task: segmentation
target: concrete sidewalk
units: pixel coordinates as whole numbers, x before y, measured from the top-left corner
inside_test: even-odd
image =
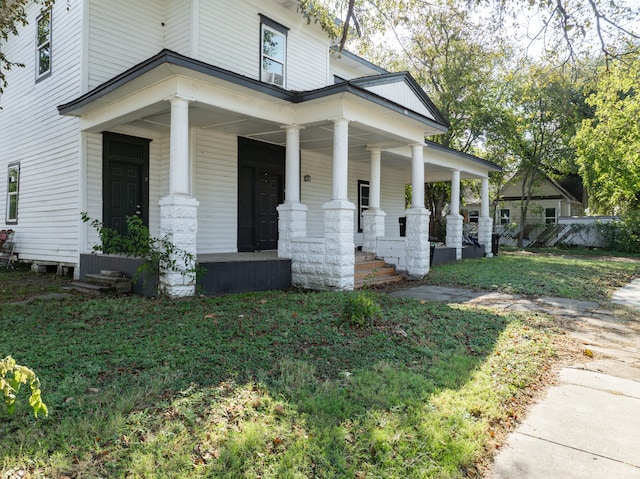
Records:
[[[496,458],[491,477],[498,479],[640,479],[640,279],[613,294],[612,301],[638,310],[637,320],[626,318],[595,302],[570,300],[561,298],[542,298],[534,299],[498,293],[480,293],[463,289],[423,286],[393,293],[393,295],[435,301],[484,305],[518,311],[540,311],[570,319],[567,331],[601,359],[591,360],[585,355],[585,363],[562,369],[556,384],[550,387],[545,397],[533,407],[519,427],[512,433]]]

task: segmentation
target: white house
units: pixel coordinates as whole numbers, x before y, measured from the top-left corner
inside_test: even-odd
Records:
[[[78,278],[99,236],[79,217],[82,211],[118,229],[127,215],[139,215],[155,236],[170,233],[175,244],[205,262],[211,255],[274,250],[296,285],[321,289],[353,289],[355,250],[358,246],[379,256],[391,255],[407,275],[420,277],[429,271],[428,211],[423,206],[424,182],[453,181],[447,245],[460,250],[462,223],[459,202],[460,179],[481,178],[480,239],[490,253],[491,220],[489,216],[488,173],[499,168],[481,159],[426,143],[425,139],[447,130],[447,122],[409,73],[389,73],[347,52],[337,53],[322,30],[301,17],[293,0],[60,0],[44,15],[35,4],[28,7],[29,24],[0,47],[9,59],[26,65],[6,72],[9,84],[0,100],[0,179],[1,228],[13,228],[20,261],[68,266]],[[167,274],[161,279],[164,290],[175,297],[194,294],[193,278]],[[414,203],[405,211],[404,185],[412,183]],[[406,237],[400,237],[397,218],[407,216]]]

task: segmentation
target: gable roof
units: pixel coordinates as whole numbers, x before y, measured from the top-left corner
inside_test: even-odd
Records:
[[[290,91],[186,56],[165,48],[157,54],[127,70],[72,101],[58,106],[58,110],[61,115],[74,115],[78,116],[95,107],[97,101],[158,68],[168,65],[185,68],[186,71],[205,75],[295,104],[340,93],[347,92],[409,117],[430,127],[445,132],[449,124],[408,72],[378,75],[351,80],[310,91]],[[391,98],[383,95],[388,94]]]
[[[555,180],[542,171],[538,169],[538,171],[541,176],[542,180],[552,186],[558,193],[557,195],[535,195],[531,198],[535,200],[548,199],[565,199],[570,202],[581,203],[575,196],[568,191]],[[522,198],[519,196],[503,196],[506,189],[512,187],[521,181],[519,172],[516,172],[501,189],[498,198],[503,201],[516,201]]]

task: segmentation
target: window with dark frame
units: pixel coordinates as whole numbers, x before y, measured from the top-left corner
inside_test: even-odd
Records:
[[[500,209],[500,224],[502,225],[506,225],[510,224],[510,209]]]
[[[6,224],[17,224],[18,218],[18,210],[20,166],[20,163],[13,163],[8,166],[8,171],[6,213]]]
[[[555,207],[553,208],[545,208],[545,223],[547,224],[556,223],[557,220],[556,215],[556,209]]]
[[[38,17],[37,21],[36,42],[36,79],[40,79],[51,73],[51,10],[48,10]]]
[[[362,216],[363,212],[369,209],[369,194],[370,190],[369,181],[363,180],[358,180],[358,232],[363,232],[363,227]]]
[[[261,70],[260,77],[261,81],[283,87],[286,85],[286,72],[287,40],[288,28],[266,17],[261,15]]]

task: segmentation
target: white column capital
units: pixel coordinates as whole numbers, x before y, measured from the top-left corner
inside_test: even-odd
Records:
[[[280,128],[287,131],[300,131],[305,129],[305,127],[299,125],[291,124],[289,125],[282,125]]]
[[[195,101],[195,98],[177,94],[165,98],[165,101],[172,103],[180,101],[188,103]]]

